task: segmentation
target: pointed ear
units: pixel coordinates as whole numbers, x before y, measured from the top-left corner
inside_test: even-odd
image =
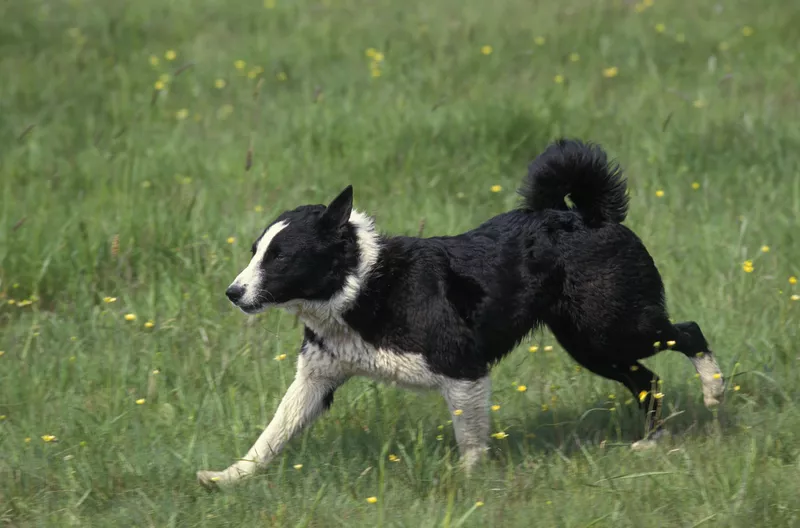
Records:
[[[328,206],[321,218],[321,222],[330,227],[336,229],[343,227],[349,220],[352,211],[353,193],[352,185],[348,185]]]

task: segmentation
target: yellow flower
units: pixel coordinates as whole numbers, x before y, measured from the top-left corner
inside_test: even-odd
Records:
[[[679,33],[675,35],[675,38],[676,42],[681,43],[685,42],[686,39],[685,34],[681,33]]]
[[[161,372],[160,371],[159,369],[154,369],[152,372],[152,374],[157,375]]]
[[[615,394],[612,393],[608,395],[609,399],[614,400],[615,398]]]
[[[227,84],[225,80],[221,78],[217,78],[219,79],[216,79],[214,85],[217,89],[221,89],[225,88],[226,84]]]
[[[502,191],[502,186],[500,185],[494,184],[496,185],[491,186],[490,190],[494,193],[497,193]]]
[[[30,437],[26,437],[24,440],[25,443],[28,444],[31,442],[31,438]]]
[[[0,351],[0,357],[2,357],[5,353],[5,351],[1,350]]]
[[[148,321],[144,323],[144,327],[148,329],[153,328],[155,324],[153,320],[148,320]]]
[[[388,456],[388,460],[391,462],[398,462],[402,459],[395,454],[391,454]]]
[[[175,114],[176,119],[181,120],[185,119],[188,117],[189,113],[188,109],[183,108],[177,111]]]
[[[766,253],[770,251],[770,247],[768,245],[764,245],[761,247],[761,251],[764,253]]]
[[[378,52],[377,51],[375,48],[369,48],[365,51],[365,55],[370,58],[374,58]]]
[[[106,303],[111,303],[116,302],[117,298],[115,297],[106,296],[103,300]]]
[[[713,376],[714,379],[721,379],[722,375],[719,373],[715,373]]]
[[[234,244],[236,239],[234,238],[236,237],[230,236],[232,237],[228,237],[226,241],[229,244]]]
[[[740,389],[740,385],[735,385],[734,387],[734,391],[739,391]]]
[[[296,464],[292,467],[294,467],[294,469],[298,470],[302,469],[303,465],[304,464]]]
[[[504,439],[508,437],[509,435],[503,431],[498,432],[494,433],[491,436],[496,439]]]
[[[744,26],[741,31],[743,36],[747,37],[751,36],[754,32],[753,28],[749,26]]]
[[[701,186],[699,182],[693,182],[691,185],[691,186],[693,190],[697,190],[700,189],[700,185]]]
[[[484,506],[484,502],[482,501],[476,501],[475,506],[476,507],[480,507]]]
[[[367,502],[370,504],[374,504],[378,502],[378,501],[377,497],[373,496],[366,498],[366,502]]]
[[[48,434],[40,436],[42,437],[40,438],[46,443],[56,442],[57,441],[57,437],[53,435]]]
[[[129,313],[125,315],[124,318],[126,321],[135,321],[137,317],[136,315],[132,313]]]
[[[551,352],[553,350],[553,346],[551,345],[546,345],[548,346],[544,346],[543,350],[546,352]]]
[[[639,370],[639,366],[637,365],[633,365],[631,366],[630,367],[630,371],[634,372]]]
[[[654,26],[657,33],[664,33],[666,29],[666,28],[665,24],[661,23],[658,23]]]
[[[574,52],[570,54],[569,59],[572,62],[577,62],[580,60],[580,56],[578,53]]]
[[[618,67],[614,66],[613,67],[605,68],[603,71],[603,76],[607,78],[612,78],[617,76],[619,72],[619,71]]]
[[[671,340],[670,340],[666,342],[666,343],[668,347],[672,347],[675,346],[676,342],[677,341]]]
[[[549,410],[549,406],[546,404],[542,404],[541,407],[542,412],[547,412]]]
[[[796,301],[800,300],[800,295],[796,294],[792,294],[790,298],[792,301]]]
[[[273,358],[277,361],[281,361],[285,359],[286,359],[287,355],[285,354],[281,354],[274,357],[276,358]]]
[[[539,346],[533,345],[529,347],[529,351],[530,353],[534,353],[538,351],[538,347]]]
[[[385,58],[383,53],[381,52],[376,52],[372,57],[375,62],[382,62],[384,59]]]
[[[520,392],[525,392],[527,389],[528,388],[524,385],[521,385],[517,386],[517,391]]]
[[[664,395],[662,392],[657,392],[654,394],[654,398],[657,399],[662,399]]]
[[[140,398],[140,399],[135,400],[135,402],[137,405],[141,405],[145,404],[146,400],[144,398]]]
[[[500,410],[501,406],[497,404],[491,406],[491,410],[494,412]]]
[[[258,213],[262,212],[263,210],[262,206],[261,205],[257,205],[254,207],[254,211]]]
[[[243,60],[239,59],[234,62],[234,67],[238,70],[243,70],[246,66],[246,62]]]
[[[564,76],[560,74],[558,74],[554,76],[554,79],[553,79],[556,84],[563,84],[564,80]]]
[[[177,53],[173,50],[171,49],[166,51],[165,55],[165,59],[169,61],[174,61],[177,57]]]
[[[0,421],[4,421],[6,419],[6,415],[0,415]]]
[[[644,402],[645,398],[646,399],[648,392],[648,391],[643,390],[639,393],[638,397],[640,402]]]
[[[798,280],[796,276],[790,276],[788,280],[789,283],[793,285],[797,284],[798,282]]]
[[[656,197],[660,198],[664,197],[665,193],[665,191],[660,189],[655,192]]]
[[[463,414],[463,410],[459,409],[457,409],[453,411],[453,415],[458,416],[462,415]]]
[[[16,300],[12,299],[9,299],[8,302],[9,305],[14,305],[16,304]]]
[[[493,50],[492,46],[488,45],[484,45],[481,49],[481,53],[485,55],[490,55],[493,51]]]
[[[752,273],[754,270],[753,262],[751,260],[747,260],[743,263],[742,268],[745,273]]]
[[[544,45],[546,41],[545,37],[541,36],[538,36],[534,38],[534,43],[539,46],[540,46]]]
[[[285,82],[288,78],[287,74],[285,72],[281,71],[276,76],[277,80],[281,82]]]
[[[160,61],[158,57],[154,55],[152,55],[149,57],[149,61],[152,66],[158,66],[158,65]]]

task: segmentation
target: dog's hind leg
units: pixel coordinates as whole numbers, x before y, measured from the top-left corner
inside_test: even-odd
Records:
[[[282,451],[286,443],[330,407],[334,392],[347,378],[323,372],[315,366],[309,366],[301,353],[298,362],[298,368],[296,376],[280,403],[272,420],[249,451],[246,456],[222,471],[197,471],[197,479],[205,488],[214,489],[219,485],[231,484],[253,474],[265,466]]]
[[[631,363],[616,363],[601,361],[590,361],[585,358],[575,360],[593,373],[622,384],[631,392],[646,416],[645,439],[653,440],[662,433],[657,420],[660,413],[661,397],[658,390],[659,382],[659,377],[653,372],[640,363],[635,361]],[[635,443],[634,447],[641,447],[643,441]]]
[[[724,393],[724,378],[714,355],[710,349],[706,340],[698,324],[690,321],[672,325],[674,333],[672,337],[675,342],[661,342],[659,349],[672,348],[684,354],[692,363],[702,382],[704,402],[707,407],[712,407],[721,403]]]
[[[460,380],[448,378],[442,383],[442,391],[452,416],[453,425],[463,464],[468,474],[485,454],[488,448],[489,424],[489,400],[491,392],[491,384],[490,379],[487,375],[476,380]]]

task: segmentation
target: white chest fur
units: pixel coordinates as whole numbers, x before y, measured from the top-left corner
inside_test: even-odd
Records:
[[[319,332],[321,344],[306,342],[303,352],[303,366],[311,375],[329,376],[340,378],[346,378],[354,376],[363,376],[382,381],[393,382],[409,388],[433,388],[441,386],[443,380],[442,376],[432,372],[422,354],[376,348],[367,343],[355,332],[340,327],[334,332]],[[322,329],[309,326],[316,332]]]

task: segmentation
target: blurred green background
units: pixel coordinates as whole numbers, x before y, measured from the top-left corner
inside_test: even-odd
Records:
[[[188,0],[123,2],[32,0],[0,3],[0,522],[13,526],[631,526],[798,526],[800,485],[798,337],[800,318],[800,224],[800,4],[793,1],[544,1]],[[302,330],[290,316],[275,311],[248,318],[229,306],[223,291],[248,260],[250,243],[278,213],[304,203],[328,203],[346,184],[354,184],[356,207],[376,216],[381,231],[403,234],[455,234],[517,204],[516,189],[530,160],[552,139],[564,135],[600,142],[627,170],[632,202],[627,224],[642,237],[663,273],[672,317],[700,323],[729,380],[725,406],[715,415],[703,408],[699,379],[683,356],[666,352],[647,362],[662,376],[672,440],[647,453],[629,450],[644,424],[624,388],[579,369],[546,332],[537,333],[494,370],[493,431],[509,435],[492,441],[492,460],[469,481],[457,469],[457,448],[441,396],[354,379],[338,392],[332,411],[294,442],[265,474],[230,492],[208,496],[193,480],[197,468],[222,469],[247,450],[271,417],[292,376]]]

